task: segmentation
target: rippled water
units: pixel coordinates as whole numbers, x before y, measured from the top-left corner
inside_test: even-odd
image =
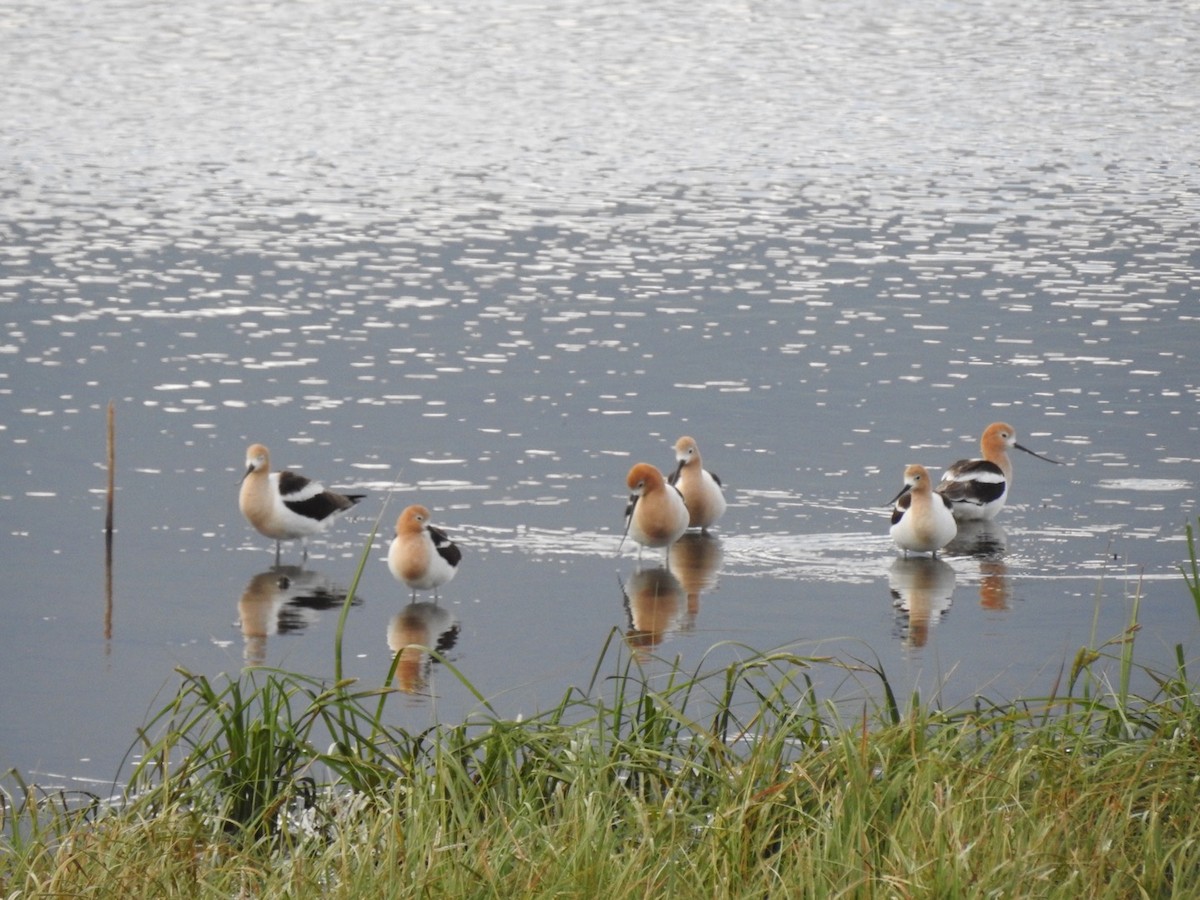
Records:
[[[437,645],[503,714],[533,713],[588,679],[614,626],[650,672],[677,655],[691,668],[778,646],[880,662],[898,687],[956,703],[978,690],[1000,697],[1044,693],[1081,644],[1118,634],[1140,589],[1143,658],[1169,667],[1177,641],[1194,658],[1199,628],[1178,574],[1184,523],[1195,520],[1200,394],[1196,356],[1200,194],[1194,136],[1200,82],[1200,28],[1189,4],[1083,4],[657,3],[487,5],[63,3],[6,6],[0,146],[0,429],[5,572],[0,763],[42,776],[111,777],[138,724],[175,689],[174,665],[214,673],[266,662],[320,675],[331,670],[336,604],[378,515],[386,532],[405,503],[423,501],[464,548],[464,566],[437,606],[407,607],[377,539],[344,639],[352,674],[377,682],[407,641]],[[884,506],[909,461],[937,468],[976,451],[979,431],[997,418],[1014,423],[1024,444],[1067,463],[1060,468],[1017,454],[1013,500],[996,524],[939,561],[896,559]],[[731,504],[713,542],[689,540],[660,572],[661,554],[618,553],[626,471],[635,460],[671,465],[670,443],[687,432],[727,485]],[[276,462],[372,496],[290,569],[275,573],[269,543],[248,528],[235,507],[245,448],[264,441]],[[398,668],[397,721],[415,727],[464,715],[476,705],[441,666],[409,653]],[[117,415],[118,492],[111,606],[103,577],[104,410],[111,399]]]

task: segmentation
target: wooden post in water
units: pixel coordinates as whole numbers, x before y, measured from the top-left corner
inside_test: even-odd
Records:
[[[115,476],[115,411],[114,404],[111,400],[107,409],[107,483],[105,533],[105,584],[106,602],[104,632],[105,639],[110,640],[112,636],[113,608],[113,580],[112,576]]]
[[[114,404],[111,400],[107,409],[107,506],[105,530],[107,542],[111,545],[113,527],[114,511],[115,457],[115,413]]]

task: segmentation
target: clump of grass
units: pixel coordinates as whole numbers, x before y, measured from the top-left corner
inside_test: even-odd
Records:
[[[386,724],[387,689],[340,679],[330,684],[285,672],[260,669],[219,685],[185,672],[179,694],[142,733],[142,757],[124,804],[76,811],[6,796],[0,895],[154,894],[307,896],[416,895],[714,896],[813,895],[1190,896],[1200,876],[1200,709],[1179,648],[1177,672],[1153,674],[1154,696],[1136,697],[1129,678],[1138,606],[1134,602],[1128,628],[1113,640],[1079,653],[1060,695],[944,711],[897,701],[881,668],[785,653],[744,653],[740,662],[649,679],[615,634],[603,650],[591,683],[535,719],[505,720],[482,704],[483,715],[413,734]],[[846,699],[819,698],[810,675],[824,666],[839,666],[858,679],[876,679],[878,691]],[[1104,660],[1119,668],[1115,688],[1099,666]]]

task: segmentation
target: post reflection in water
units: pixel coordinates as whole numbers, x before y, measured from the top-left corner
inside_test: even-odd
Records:
[[[979,590],[980,605],[985,609],[999,611],[1008,610],[1011,596],[1011,582],[1004,559],[1007,549],[1007,537],[1003,527],[994,521],[967,521],[959,523],[959,532],[955,540],[945,548],[947,554],[978,559],[981,578]]]
[[[920,648],[927,643],[930,628],[936,624],[952,603],[956,577],[953,567],[940,558],[911,556],[896,558],[890,568],[888,580],[894,604],[900,614],[900,624],[904,641],[909,647]]]
[[[667,633],[677,629],[684,602],[684,590],[679,580],[664,566],[636,570],[627,583],[622,584],[623,599],[630,625],[626,637],[629,646],[636,652],[648,652],[660,644]]]
[[[693,628],[699,611],[701,594],[716,588],[723,556],[721,540],[709,532],[693,531],[684,534],[671,548],[667,561],[670,572],[678,579],[687,598],[687,612],[682,627],[687,630]]]
[[[268,639],[271,635],[292,633],[302,631],[315,621],[319,612],[338,607],[345,601],[347,591],[319,572],[293,565],[282,565],[273,567],[252,577],[238,602],[239,623],[244,639],[244,659],[248,665],[260,665],[266,662]],[[356,597],[351,603],[358,606],[362,601]]]
[[[433,602],[414,602],[407,605],[389,620],[387,639],[389,648],[397,655],[395,679],[398,688],[408,694],[427,694],[433,660],[428,650],[444,653],[455,647],[460,631],[459,623],[448,610]]]

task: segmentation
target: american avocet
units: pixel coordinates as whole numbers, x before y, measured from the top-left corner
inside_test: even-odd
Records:
[[[926,469],[919,465],[908,465],[904,473],[905,485],[892,501],[894,505],[891,521],[890,533],[896,546],[905,552],[928,552],[934,555],[955,537],[958,529],[948,500],[933,491],[930,477]]]
[[[998,422],[988,426],[980,439],[982,459],[966,459],[957,461],[945,471],[937,490],[951,502],[954,518],[962,520],[989,520],[995,517],[1005,505],[1009,488],[1013,479],[1013,468],[1007,452],[1011,447],[1052,463],[1061,464],[1056,460],[1043,456],[1017,443],[1015,429],[1006,423]]]
[[[705,531],[719,519],[726,509],[726,501],[723,495],[721,482],[717,476],[703,468],[698,446],[693,438],[685,436],[678,439],[674,446],[678,465],[668,481],[677,487],[682,495],[689,514],[689,527],[698,527]]]
[[[627,476],[627,486],[631,492],[631,498],[626,510],[626,524],[625,535],[633,538],[639,545],[639,557],[642,547],[669,547],[688,529],[689,515],[682,496],[674,486],[668,484],[659,470],[651,464],[638,463],[631,468]]]
[[[418,590],[433,590],[436,598],[438,588],[451,580],[457,572],[462,556],[460,549],[443,531],[429,524],[431,511],[420,505],[412,505],[403,510],[396,523],[396,536],[390,544],[387,563],[392,575],[412,589],[414,599]]]
[[[239,507],[247,521],[262,534],[276,541],[276,561],[278,565],[281,541],[301,539],[303,547],[303,559],[307,559],[306,537],[322,532],[335,517],[363,499],[364,494],[341,494],[325,489],[320,483],[290,471],[271,472],[268,448],[261,444],[251,444],[246,453],[246,470],[243,476],[239,496]]]

